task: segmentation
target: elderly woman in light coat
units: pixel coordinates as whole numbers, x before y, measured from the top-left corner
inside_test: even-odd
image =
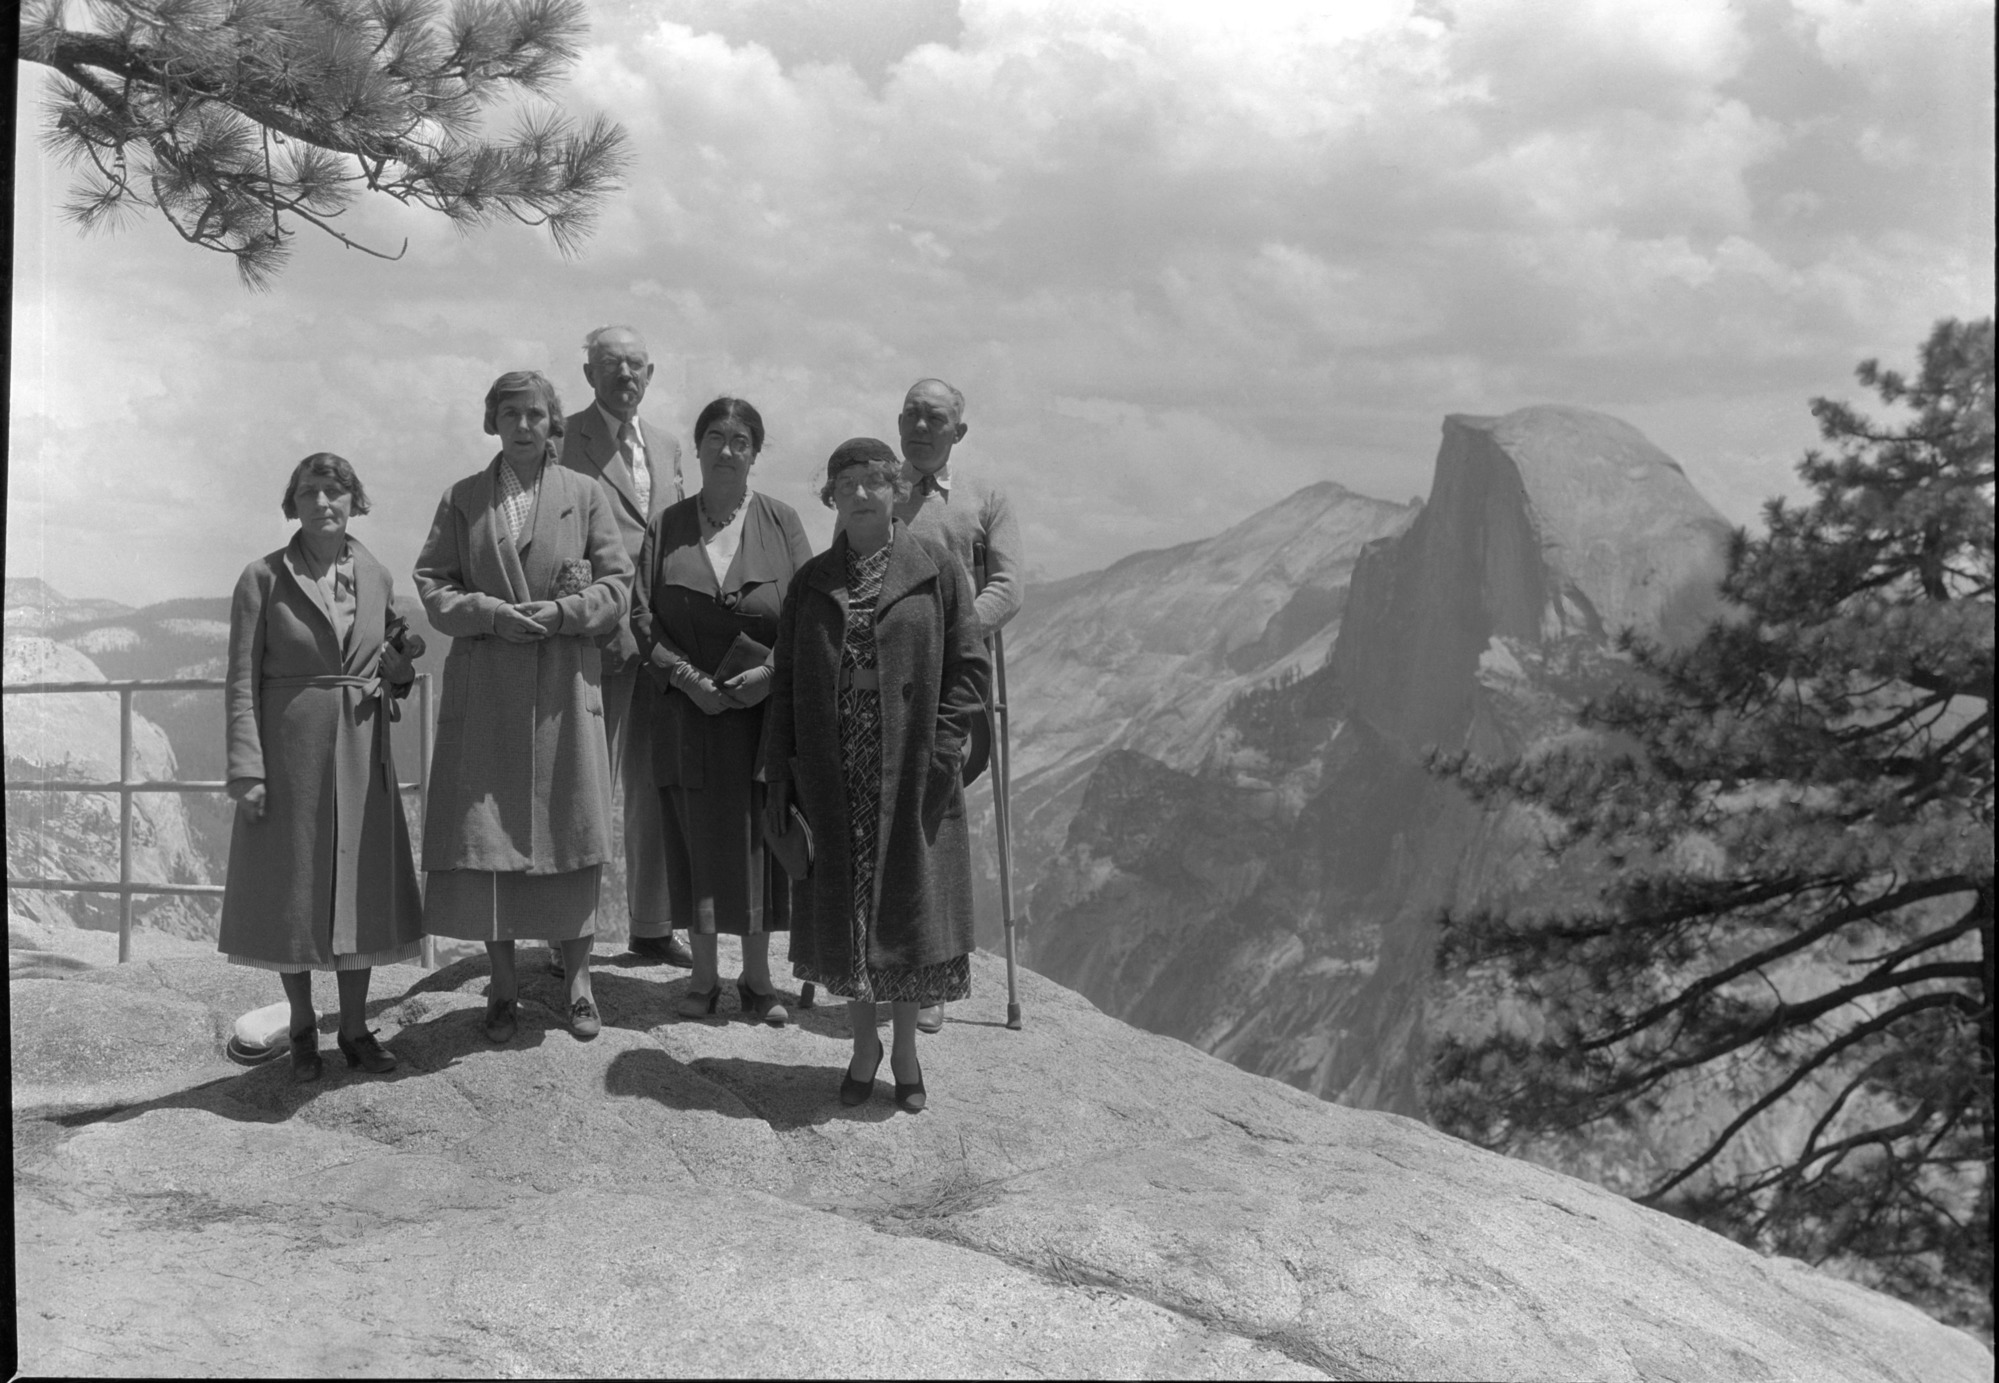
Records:
[[[573,1034],[586,1040],[601,1031],[588,970],[602,862],[612,857],[611,772],[604,735],[599,641],[616,629],[628,610],[632,565],[599,485],[555,463],[563,415],[554,387],[537,372],[503,374],[485,398],[485,432],[500,437],[500,455],[446,491],[417,563],[415,581],[433,627],[454,639],[446,660],[423,839],[427,928],[435,935],[485,941],[493,969],[484,1031],[491,1041],[507,1042],[517,1030],[516,939],[559,942],[567,978],[566,1015]]]
[[[921,1006],[968,998],[973,931],[971,867],[961,781],[977,772],[975,735],[989,673],[969,575],[948,549],[893,520],[894,503],[908,492],[896,454],[876,438],[844,442],[830,457],[822,499],[839,511],[839,532],[829,550],[813,558],[793,578],[780,615],[761,755],[768,830],[782,835],[794,801],[810,826],[815,853],[808,877],[794,891],[790,953],[796,975],[848,1000],[854,1049],[841,1090],[842,1103],[857,1105],[870,1098],[882,1055],[874,1004],[888,1001],[894,1029],[890,1061],[897,1104],[914,1113],[927,1103],[916,1047],[916,1019]]]
[[[397,1064],[366,1027],[365,1008],[372,967],[416,957],[423,913],[389,741],[392,695],[412,682],[415,669],[394,642],[403,624],[394,613],[391,575],[347,529],[350,517],[368,512],[367,494],[349,462],[329,452],[299,461],[286,484],[282,511],[301,525],[288,544],[245,567],[232,597],[226,697],[228,793],[237,801],[218,944],[232,962],[278,971],[291,1008],[290,1053],[294,1077],[307,1082],[322,1074],[311,992],[312,970],[335,971],[341,1011],[337,1042],[349,1065],[385,1073]]]

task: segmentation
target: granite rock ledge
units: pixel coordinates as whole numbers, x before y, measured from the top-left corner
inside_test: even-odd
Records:
[[[349,1076],[323,1023],[327,1078],[295,1087],[283,1063],[244,1071],[220,1055],[229,1022],[275,996],[270,976],[194,955],[110,967],[37,965],[11,982],[19,1367],[28,1374],[1158,1376],[1266,1378],[1874,1379],[1929,1383],[1991,1378],[1985,1346],[1892,1299],[1741,1247],[1582,1182],[1471,1148],[1404,1117],[1342,1108],[1108,1018],[1070,990],[1024,975],[1025,1031],[1004,1029],[1001,963],[975,957],[975,994],[922,1049],[933,1103],[921,1117],[896,1112],[885,1085],[858,1111],[837,1104],[844,1012],[816,1009],[785,1030],[671,1016],[686,976],[605,954],[595,984],[607,1026],[595,1043],[577,1043],[556,1020],[556,983],[525,962],[522,1034],[504,1049],[482,1039],[484,961],[378,973],[373,1023],[403,1066],[391,1079]]]

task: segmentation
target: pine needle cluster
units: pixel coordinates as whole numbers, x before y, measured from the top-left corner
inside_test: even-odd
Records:
[[[479,137],[487,108],[514,96],[544,94],[573,61],[586,26],[579,0],[330,0],[31,0],[21,16],[21,56],[59,72],[47,111],[46,146],[79,174],[64,213],[86,230],[114,227],[147,210],[156,211],[189,243],[232,256],[245,284],[263,289],[285,264],[299,222],[381,258],[332,224],[366,190],[437,211],[467,230],[509,217],[546,230],[563,253],[575,253],[628,159],[625,133],[602,115],[582,125],[547,109],[525,107],[505,139]]]

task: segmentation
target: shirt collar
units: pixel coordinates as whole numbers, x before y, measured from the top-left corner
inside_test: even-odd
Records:
[[[601,403],[593,399],[593,405],[608,427],[611,438],[615,441],[619,439],[625,424],[605,409]],[[643,435],[635,412],[631,421],[634,445],[640,450],[644,449]]]
[[[913,466],[909,467],[913,477],[913,492],[919,494],[927,490],[933,489],[948,500],[951,489],[950,465],[947,460],[946,464],[933,473],[926,475]]]

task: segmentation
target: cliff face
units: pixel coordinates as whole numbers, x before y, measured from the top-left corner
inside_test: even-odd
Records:
[[[1178,770],[1197,771],[1212,751],[1230,701],[1245,690],[1307,673],[1323,664],[1341,625],[1354,563],[1369,543],[1407,527],[1418,509],[1361,497],[1329,482],[1309,487],[1214,538],[1170,549],[1134,554],[1103,570],[1030,591],[1021,615],[1007,628],[1006,647],[1014,760],[1015,885],[1021,897],[1061,846],[1092,774],[1107,752],[1134,750]],[[974,840],[983,842],[979,937],[989,943],[1000,931],[987,786],[969,793]]]
[[[1061,855],[1042,873],[1033,896],[1033,965],[1123,1018],[1334,1100],[1418,1115],[1436,912],[1580,885],[1544,868],[1534,824],[1518,813],[1484,814],[1422,768],[1427,746],[1517,753],[1571,732],[1577,702],[1621,671],[1611,644],[1620,626],[1677,639],[1713,613],[1728,530],[1671,460],[1623,422],[1581,410],[1541,406],[1494,419],[1448,418],[1430,501],[1404,532],[1370,543],[1355,563],[1343,620],[1328,664],[1298,683],[1239,696],[1212,738],[1199,772],[1129,753],[1108,758],[1088,782]]]
[[[9,779],[115,781],[120,774],[119,698],[109,694],[65,694],[5,697],[5,770]],[[115,795],[19,793],[8,802],[6,835],[9,872],[21,876],[103,881],[118,879],[119,804]],[[157,882],[198,883],[211,881],[210,864],[191,823],[187,800],[177,794],[151,793],[134,796],[132,878]],[[5,642],[6,682],[104,682],[104,674],[83,652],[36,635],[10,633]],[[13,906],[41,921],[98,928],[116,928],[119,910],[115,895],[20,891]],[[183,936],[213,936],[213,908],[198,900],[141,896],[135,903],[135,919],[153,929]],[[140,780],[178,777],[176,756],[166,731],[135,708],[133,723],[134,772]]]

